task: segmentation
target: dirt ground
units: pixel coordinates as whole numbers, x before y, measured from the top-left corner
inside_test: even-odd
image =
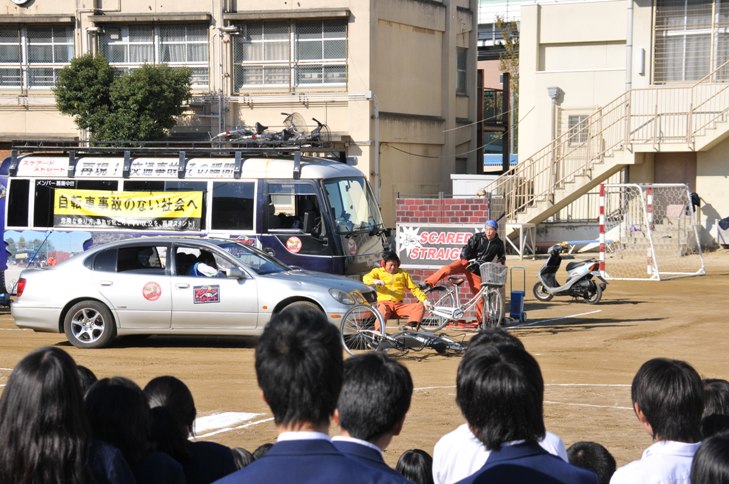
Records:
[[[661,282],[614,281],[610,283],[600,304],[594,306],[559,298],[549,303],[538,303],[530,293],[541,261],[510,259],[508,265],[526,267],[527,295],[525,306],[529,318],[525,326],[509,329],[521,338],[540,363],[545,381],[545,415],[547,429],[561,436],[567,446],[579,440],[599,441],[611,451],[620,465],[640,457],[650,438],[640,427],[630,406],[630,383],[638,367],[649,358],[662,356],[686,360],[696,367],[703,377],[729,378],[726,305],[729,288],[729,252],[724,250],[704,255],[707,275]],[[57,345],[68,351],[78,363],[90,367],[99,377],[123,375],[143,386],[154,376],[169,374],[179,377],[189,385],[195,397],[199,417],[225,412],[250,412],[258,414],[247,423],[238,423],[204,439],[252,450],[262,443],[275,440],[275,431],[268,410],[259,397],[253,366],[254,338],[181,338],[157,337],[121,341],[112,348],[97,350],[79,350],[68,344],[62,335],[36,333],[16,329],[10,314],[0,314],[0,386],[4,385],[15,363],[31,350],[42,345]],[[399,359],[411,370],[416,388],[403,432],[385,452],[385,459],[393,466],[404,449],[419,448],[431,452],[438,438],[464,422],[455,401],[455,375],[460,358],[424,351],[405,355]],[[453,335],[460,336],[465,331],[449,331]]]

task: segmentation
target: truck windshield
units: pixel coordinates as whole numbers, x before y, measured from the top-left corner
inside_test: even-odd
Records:
[[[347,233],[359,230],[370,230],[382,228],[383,224],[380,212],[371,190],[365,178],[352,178],[328,180],[324,184],[329,204],[332,210],[336,229],[338,233]]]

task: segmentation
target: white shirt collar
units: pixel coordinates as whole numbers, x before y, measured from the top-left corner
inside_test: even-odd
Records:
[[[646,449],[643,454],[643,458],[659,454],[684,455],[690,457],[694,455],[700,446],[702,442],[690,443],[671,441],[658,441]]]
[[[330,440],[328,435],[320,432],[310,431],[291,431],[289,432],[283,432],[279,434],[277,438],[277,442],[287,441],[302,440]]]
[[[376,445],[364,440],[356,438],[345,436],[336,436],[331,439],[334,441],[341,441],[355,443],[372,449],[377,451],[381,456],[382,450]]]

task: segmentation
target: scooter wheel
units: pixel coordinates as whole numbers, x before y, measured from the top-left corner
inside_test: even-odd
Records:
[[[526,312],[522,312],[520,317],[520,321],[523,323],[527,321],[527,314]]]
[[[536,282],[533,288],[533,293],[536,299],[543,302],[549,302],[553,297],[553,295],[547,292],[545,288],[541,282]]]

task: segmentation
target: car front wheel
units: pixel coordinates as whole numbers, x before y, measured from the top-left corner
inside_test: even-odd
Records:
[[[71,307],[64,320],[64,329],[66,336],[70,343],[79,348],[100,348],[108,345],[116,337],[116,327],[110,310],[103,304],[97,301],[87,300],[78,303]]]

